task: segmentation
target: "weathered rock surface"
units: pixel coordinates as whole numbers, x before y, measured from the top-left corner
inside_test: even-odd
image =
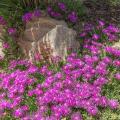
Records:
[[[120,40],[114,44],[113,47],[120,49]]]
[[[34,58],[35,54],[40,54],[45,61],[49,60],[50,62],[53,56],[54,57],[58,56],[62,58],[64,60],[67,55],[67,51],[69,47],[70,49],[71,47],[72,51],[76,51],[79,47],[79,43],[80,42],[76,41],[76,32],[73,30],[67,27],[66,23],[62,21],[58,21],[51,18],[44,17],[40,18],[38,19],[40,20],[32,22],[27,24],[26,26],[26,30],[25,31],[18,40],[18,43],[22,49],[25,56],[26,57],[32,61],[36,60]]]
[[[25,40],[30,41],[37,41],[41,38],[52,29],[55,27],[57,26],[55,25],[60,25],[67,26],[65,22],[61,21],[59,21],[52,19],[48,17],[42,17],[41,19],[40,17],[38,21],[36,21],[30,22],[26,24],[26,29],[23,36]]]
[[[4,57],[5,55],[3,51],[2,43],[2,39],[1,39],[3,36],[3,26],[0,26],[0,57]]]

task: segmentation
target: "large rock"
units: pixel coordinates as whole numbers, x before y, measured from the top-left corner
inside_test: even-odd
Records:
[[[21,47],[25,56],[26,57],[32,61],[35,61],[34,57],[36,54],[40,54],[43,60],[44,59],[46,61],[51,61],[52,57],[56,57],[58,56],[62,58],[64,61],[67,54],[68,48],[71,48],[72,51],[76,51],[79,47],[79,43],[80,42],[76,41],[76,32],[73,30],[67,27],[66,23],[62,21],[58,21],[51,18],[46,17],[42,17],[37,21],[32,22],[27,24],[26,26],[26,30],[25,31],[18,40],[18,43]]]

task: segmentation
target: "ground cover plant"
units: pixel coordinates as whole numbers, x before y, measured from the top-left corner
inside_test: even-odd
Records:
[[[65,20],[67,16],[65,16],[66,12],[70,14],[71,11],[71,15],[73,11],[74,13],[76,10],[79,17],[83,17],[85,14],[85,8],[79,0],[75,1],[67,0],[69,1],[61,0],[60,1],[54,0],[34,0],[36,1],[32,0],[20,0],[22,1],[16,0],[1,0],[0,5],[0,15],[4,17],[6,19],[7,23],[8,26],[10,27],[14,27],[21,31],[24,29],[24,24],[21,18],[21,16],[27,13],[30,13],[34,11],[35,10],[41,10],[48,11],[46,10],[50,7],[49,6],[53,7],[54,10],[52,10],[52,14],[51,16],[53,17],[64,18],[64,20]],[[66,7],[65,10],[66,8],[65,12],[63,9],[64,9],[64,7]],[[76,21],[77,20],[73,21],[76,22]]]
[[[19,59],[19,56],[11,57],[9,54],[10,48],[12,49],[11,45],[15,46],[10,38],[15,36],[17,31],[16,27],[5,27],[5,31],[7,35],[4,39],[3,45],[6,54],[5,58],[0,57],[0,64],[1,70],[3,70],[0,74],[0,119],[7,120],[59,120],[65,119],[66,120],[119,120],[120,118],[120,66],[120,50],[111,46],[115,41],[118,41],[120,30],[116,25],[108,23],[107,24],[102,20],[97,20],[96,24],[87,23],[83,25],[83,30],[79,34],[79,40],[82,44],[80,50],[76,53],[70,53],[68,57],[66,58],[66,62],[60,61],[56,58],[52,65],[48,64],[43,64],[41,58],[36,56],[35,55],[37,62],[33,63],[27,60]],[[62,2],[57,3],[56,8],[53,7],[53,5],[47,7],[47,11],[50,16],[56,19],[63,19],[69,23],[73,26],[76,24],[79,18],[79,14],[73,8],[69,10],[66,3]],[[24,24],[30,21],[36,17],[41,17],[41,9],[36,9],[21,15],[21,20]],[[0,22],[3,26],[7,24],[3,17],[1,17]],[[16,46],[13,51],[17,50]],[[62,11],[58,12],[58,9]]]

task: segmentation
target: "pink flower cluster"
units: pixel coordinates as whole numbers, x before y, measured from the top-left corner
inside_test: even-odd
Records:
[[[112,63],[114,67],[118,68],[119,70],[120,66],[120,49],[115,48],[110,46],[105,46],[107,47],[104,47],[105,52],[110,56],[112,56],[113,60],[114,59]],[[115,77],[119,79],[119,75],[118,75]]]
[[[101,49],[105,49],[103,48],[104,46],[105,45],[109,43],[111,43],[118,40],[118,34],[120,33],[120,29],[114,25],[105,25],[107,24],[103,21],[98,21],[98,24],[96,26],[92,24],[88,23],[90,24],[85,24],[84,27],[83,32],[80,33],[80,40],[84,41],[83,42],[83,48],[87,49],[87,51],[88,49],[90,53],[96,55],[100,54]],[[114,52],[115,55],[116,53],[119,57],[119,52],[117,49],[116,51],[114,50],[110,47],[106,47],[105,50],[110,52]]]
[[[107,53],[114,56],[119,58],[120,56],[120,50],[116,48],[109,46],[108,46],[104,48]]]
[[[7,73],[0,73],[0,117],[4,116],[6,110],[11,111],[13,117],[18,118],[22,120],[59,120],[65,117],[71,118],[71,120],[83,120],[82,115],[80,111],[83,109],[90,115],[95,116],[99,113],[99,107],[109,107],[112,109],[117,109],[119,106],[119,102],[114,99],[109,99],[105,96],[102,96],[102,90],[103,86],[110,82],[109,76],[112,72],[109,66],[115,67],[117,71],[113,74],[113,77],[118,80],[119,83],[120,78],[120,74],[118,70],[120,67],[120,50],[110,47],[104,47],[104,40],[112,41],[110,40],[116,40],[119,29],[111,24],[106,28],[104,21],[99,21],[97,28],[90,24],[84,25],[84,31],[80,35],[81,39],[83,39],[83,48],[89,49],[89,53],[85,54],[84,53],[82,57],[78,57],[76,53],[73,53],[68,56],[66,60],[66,64],[63,65],[58,72],[49,69],[49,66],[38,67],[34,64],[26,60],[14,60],[10,62]],[[38,109],[30,114],[30,107],[26,104],[22,104],[26,98],[24,96],[31,97],[35,97],[35,103]],[[30,21],[33,17],[40,17],[40,12],[41,11],[37,10],[32,13],[26,13],[22,18],[24,22]],[[71,12],[68,16],[69,20],[74,24],[77,20],[77,16],[75,12]],[[52,8],[48,8],[48,12],[55,17],[60,17],[61,14],[51,10]],[[58,6],[64,13],[67,9],[64,3],[59,3]],[[101,54],[101,48],[104,48],[105,52],[110,54],[108,55],[110,56],[101,57],[100,52]],[[45,80],[41,83],[40,81],[41,79],[35,77],[36,73],[44,77]],[[41,57],[36,53],[35,57],[37,60]],[[4,48],[8,48],[8,46],[5,42]],[[116,57],[115,59],[110,57],[111,55]],[[97,29],[97,33],[92,32]],[[14,31],[10,29],[10,33]]]
[[[102,30],[104,34],[106,34],[109,40],[109,41],[113,41],[117,39],[118,37],[117,38],[116,33],[120,33],[120,29],[114,25],[112,24],[110,24],[110,25]]]
[[[61,70],[56,73],[50,70],[49,70],[47,66],[43,66],[40,68],[29,62],[25,60],[17,60],[11,61],[9,68],[10,73],[1,73],[0,76],[0,116],[4,115],[4,110],[8,109],[12,111],[12,115],[16,118],[20,118],[22,120],[36,120],[59,120],[65,117],[71,117],[72,120],[82,120],[82,114],[80,113],[80,109],[85,109],[89,114],[93,116],[97,115],[99,111],[97,106],[105,107],[109,106],[112,109],[117,109],[119,105],[118,101],[113,99],[109,100],[106,96],[102,96],[102,87],[109,82],[108,76],[109,72],[111,72],[108,68],[112,61],[109,57],[100,58],[97,56],[84,55],[81,59],[74,53],[73,53],[67,57],[67,62],[61,69]],[[36,97],[36,102],[37,110],[31,114],[29,112],[29,107],[31,106],[25,105],[20,105],[24,100],[24,93],[29,97]],[[37,79],[31,75],[37,73],[45,77],[45,81],[42,82],[42,84],[38,83],[38,79]],[[25,70],[18,69],[17,66],[25,66]],[[28,89],[29,86],[35,86],[31,88],[33,89]],[[76,113],[74,110],[75,108],[79,110]],[[120,76],[117,74],[114,76],[118,78]]]
[[[48,6],[47,10],[49,15],[52,17],[59,19],[64,19],[65,16],[65,20],[66,18],[69,22],[74,23],[76,23],[78,19],[77,13],[74,11],[70,11],[68,10],[66,5],[64,5],[66,4],[62,2],[58,2],[56,6],[58,9],[59,10],[54,10],[54,7],[50,6]]]
[[[15,35],[16,31],[17,31],[16,28],[12,27],[8,27],[7,30],[8,34],[11,35]],[[5,17],[0,16],[0,25],[4,25],[7,26],[7,21],[3,18]]]
[[[41,15],[40,9],[39,11],[38,9],[32,12],[29,12],[25,13],[22,17],[22,21],[26,23],[32,20],[32,19],[37,17],[38,19]]]

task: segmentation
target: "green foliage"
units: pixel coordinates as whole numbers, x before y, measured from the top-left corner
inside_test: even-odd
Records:
[[[36,74],[32,74],[33,77],[37,79],[37,83],[35,84],[43,83],[45,79],[46,78],[42,75],[38,73],[34,73]]]
[[[12,26],[16,27],[21,25],[22,24],[21,17],[21,16],[23,13],[24,12],[21,5],[20,4],[19,0],[1,0],[0,3],[0,15],[4,17],[7,21],[8,22],[8,26]]]
[[[111,4],[114,5],[120,5],[120,0],[110,0]]]
[[[67,6],[70,11],[76,11],[79,17],[81,17],[85,15],[85,11],[86,11],[85,7],[81,1],[82,0],[74,0],[76,1],[70,0],[59,0],[60,2],[64,2]]]
[[[33,11],[33,10],[38,8],[43,9],[45,10],[49,3],[50,4],[54,4],[55,0],[54,1],[48,0],[1,0],[0,3],[0,15],[4,17],[8,22],[8,26],[16,27],[17,28],[21,29],[21,26],[23,26],[22,19],[21,17],[24,13],[29,11]],[[70,11],[77,11],[78,16],[80,17],[85,15],[85,8],[81,2],[82,1],[76,0],[78,1],[66,0],[59,0],[56,2],[60,1],[58,2],[64,2],[67,6]],[[55,5],[54,7],[56,7]]]
[[[5,58],[7,58],[7,60],[15,59],[19,58],[21,54],[20,55],[20,50],[17,44],[16,45],[16,41],[14,41],[12,37],[8,35],[7,34],[6,32],[6,36],[5,34],[3,39],[5,43],[6,42],[9,44],[10,48],[6,49],[5,48],[3,52],[5,53]]]
[[[7,21],[8,22],[8,26],[13,27],[19,28],[20,29],[19,27],[23,26],[22,20],[21,16],[26,12],[31,11],[38,8],[45,9],[45,3],[44,1],[46,0],[1,0],[0,3],[0,15],[4,17]]]
[[[23,71],[27,69],[27,67],[23,65],[18,65],[18,67],[17,65],[15,69],[19,69],[19,70]]]
[[[104,86],[103,91],[102,90],[103,95],[106,95],[109,99],[113,99],[111,98],[119,100],[120,102],[120,93],[119,95],[120,91],[120,84],[119,86],[120,82],[120,81],[115,80],[117,79],[112,79],[108,84]]]
[[[4,43],[6,43],[10,46],[9,47],[3,50],[4,54],[5,54],[4,59],[0,60],[0,67],[5,70],[5,68],[6,70],[8,66],[10,61],[14,59],[16,59],[20,58],[21,54],[19,53],[21,53],[19,48],[17,44],[16,45],[16,41],[12,40],[14,39],[6,33],[6,35],[5,33],[2,39],[4,45]]]
[[[120,103],[120,93],[119,95],[120,91],[120,81],[117,80],[113,78],[112,80],[111,78],[111,82],[108,83],[110,84],[105,85],[102,91],[103,95],[107,96],[109,99],[117,99]],[[112,110],[108,108],[103,110],[102,108],[101,113],[101,118],[100,116],[101,119],[99,120],[104,120],[102,119],[107,120],[119,120],[120,118],[120,108],[116,110]],[[113,74],[112,75],[113,77]]]
[[[26,95],[24,99],[24,104],[29,106],[29,109],[30,113],[37,111],[37,106],[35,101],[36,101],[35,97],[30,97]]]
[[[10,115],[12,114],[9,114],[3,118],[0,119],[1,120],[20,120],[15,118],[14,118]]]
[[[115,111],[111,110],[108,108],[104,110],[103,110],[101,115],[101,119],[99,120],[119,120],[120,118],[120,113],[119,115],[120,111],[119,109],[119,111]]]

